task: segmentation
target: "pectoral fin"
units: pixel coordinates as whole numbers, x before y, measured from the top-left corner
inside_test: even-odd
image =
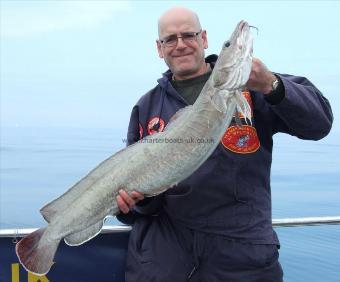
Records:
[[[222,113],[225,113],[227,111],[227,107],[225,95],[227,98],[227,95],[223,94],[223,91],[220,91],[216,93],[212,96],[212,103],[217,110]]]

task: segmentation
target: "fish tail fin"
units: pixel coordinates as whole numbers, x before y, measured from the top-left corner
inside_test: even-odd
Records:
[[[18,257],[19,261],[26,270],[40,276],[45,275],[50,269],[53,264],[53,259],[56,251],[59,244],[60,240],[51,241],[41,240],[46,228],[41,228],[30,234],[19,241],[16,245],[16,253]]]

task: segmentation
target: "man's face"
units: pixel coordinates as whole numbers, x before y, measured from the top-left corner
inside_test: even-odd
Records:
[[[157,40],[157,47],[160,58],[164,58],[166,63],[177,79],[185,79],[197,76],[205,69],[204,50],[208,46],[206,34],[206,31],[201,31],[194,18],[188,17],[179,17],[181,16],[163,20],[159,28],[159,34],[160,40]],[[171,36],[178,36],[180,37],[191,33],[199,33],[189,40],[178,38],[174,45],[169,47],[165,40]],[[164,38],[165,42],[161,43]]]

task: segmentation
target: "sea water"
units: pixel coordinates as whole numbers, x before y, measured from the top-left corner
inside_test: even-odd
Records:
[[[57,128],[40,128],[14,127],[12,128],[1,128],[0,167],[0,229],[9,228],[26,228],[43,226],[45,223],[38,210],[46,203],[58,196],[103,160],[121,148],[125,147],[125,130],[103,129]],[[273,218],[321,216],[340,216],[340,134],[335,132],[320,141],[303,141],[287,135],[279,134],[274,137],[273,165],[271,177],[273,208]],[[340,281],[340,225],[324,225],[326,226],[286,227],[276,228],[281,243],[280,258],[285,274],[285,281]],[[110,224],[120,224],[115,220],[110,220]]]

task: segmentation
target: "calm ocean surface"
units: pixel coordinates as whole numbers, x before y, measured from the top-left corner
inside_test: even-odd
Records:
[[[45,224],[38,210],[46,203],[58,196],[104,159],[124,146],[125,132],[105,129],[43,128],[18,128],[1,128],[0,167],[0,228],[17,228],[38,227]],[[333,132],[326,138],[318,142],[310,141],[302,141],[292,137],[280,134],[275,137],[272,174],[273,218],[316,216],[340,216],[340,133]],[[282,247],[280,252],[281,260],[285,273],[285,281],[340,281],[340,225],[327,225],[314,227],[294,227],[277,228]],[[108,224],[117,224],[116,220],[110,220]]]

